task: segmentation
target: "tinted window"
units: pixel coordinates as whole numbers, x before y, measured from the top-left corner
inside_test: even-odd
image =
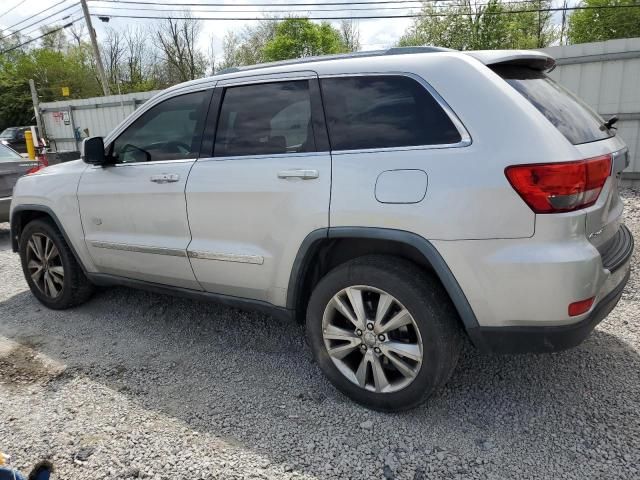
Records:
[[[220,156],[276,154],[314,151],[315,147],[311,119],[311,110],[308,80],[233,87],[226,88],[220,113],[215,143],[214,156]]]
[[[614,135],[603,126],[603,121],[594,111],[578,98],[549,78],[542,72],[523,67],[501,66],[493,69],[532,104],[573,144],[580,144],[605,139]]]
[[[22,157],[17,153],[4,145],[0,144],[0,162],[12,162],[21,161]],[[26,158],[25,161],[29,161]]]
[[[165,101],[153,107],[136,120],[115,140],[112,152],[118,163],[126,163],[163,160],[188,159],[197,157],[200,148],[202,110],[205,106],[204,100],[208,97],[208,92],[202,91],[179,96]]]
[[[368,76],[356,77],[323,79],[321,83],[332,150],[339,150],[395,147],[458,143],[461,139],[459,133],[447,115],[425,88],[413,79],[402,76]]]

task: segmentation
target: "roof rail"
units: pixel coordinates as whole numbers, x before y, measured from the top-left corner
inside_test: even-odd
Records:
[[[376,50],[329,55],[315,56],[264,63],[249,66],[233,67],[226,68],[215,74],[217,75],[273,67],[291,65],[311,63],[322,61],[367,57],[373,57],[389,55],[411,54],[422,53],[447,52],[456,50],[441,47],[429,46],[411,46],[409,47],[393,47],[383,50]]]

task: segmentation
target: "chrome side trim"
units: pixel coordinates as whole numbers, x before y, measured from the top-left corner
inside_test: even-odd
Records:
[[[187,252],[189,258],[208,260],[224,261],[229,262],[245,263],[261,265],[264,263],[264,257],[256,255],[230,254],[224,253],[218,253],[202,251],[193,251],[191,250]]]
[[[306,157],[310,158],[319,157],[326,157],[329,153],[329,151],[324,151],[322,152],[293,152],[289,153],[267,154],[238,155],[230,156],[208,157],[202,157],[197,160],[198,163],[228,161],[244,160],[267,159],[289,158],[302,157]]]
[[[404,76],[412,79],[424,87],[444,111],[459,132],[461,138],[460,142],[449,144],[423,145],[412,146],[396,147],[377,148],[350,150],[332,150],[331,154],[343,154],[373,152],[433,149],[454,148],[466,147],[472,144],[472,138],[465,126],[453,110],[440,94],[423,78],[411,72],[365,72],[355,73],[325,74],[319,76],[320,80],[324,78],[341,78],[371,76]]]
[[[318,78],[317,73],[311,70],[302,70],[298,71],[294,71],[277,73],[271,73],[267,74],[261,73],[257,73],[253,75],[241,75],[231,78],[223,79],[218,81],[216,88],[239,86],[245,85],[269,83],[289,81],[304,80],[314,79]]]
[[[89,244],[95,248],[99,248],[132,252],[153,254],[182,257],[186,257],[187,255],[186,250],[169,248],[127,244],[111,242],[97,241],[89,241]]]
[[[173,164],[192,163],[196,161],[195,157],[190,159],[182,159],[164,160],[160,160],[145,162],[139,162],[117,163],[109,166],[108,168],[119,168],[141,166],[149,166],[158,165]],[[89,167],[95,169],[102,169],[105,167],[98,165]]]

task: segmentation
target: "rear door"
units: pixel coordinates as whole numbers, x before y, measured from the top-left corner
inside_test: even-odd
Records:
[[[331,173],[331,161],[320,99],[317,75],[313,72],[297,72],[290,75],[259,76],[218,82],[204,139],[216,140],[210,144],[203,143],[203,152],[191,171],[186,191],[188,216],[192,237],[188,252],[196,277],[206,291],[266,301],[276,305],[284,305],[291,268],[302,241],[311,231],[328,226]]]

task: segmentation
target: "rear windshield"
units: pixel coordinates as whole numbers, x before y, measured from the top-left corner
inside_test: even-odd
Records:
[[[0,162],[4,162],[20,160],[22,159],[18,153],[4,145],[0,144]]]
[[[6,129],[0,133],[0,138],[11,139],[13,139],[18,131],[19,131],[19,128],[15,127],[11,127]]]
[[[492,69],[528,100],[532,104],[574,145],[606,139],[611,137],[615,134],[603,126],[603,119],[581,100],[552,80],[542,72],[525,67],[513,66],[496,66]]]

